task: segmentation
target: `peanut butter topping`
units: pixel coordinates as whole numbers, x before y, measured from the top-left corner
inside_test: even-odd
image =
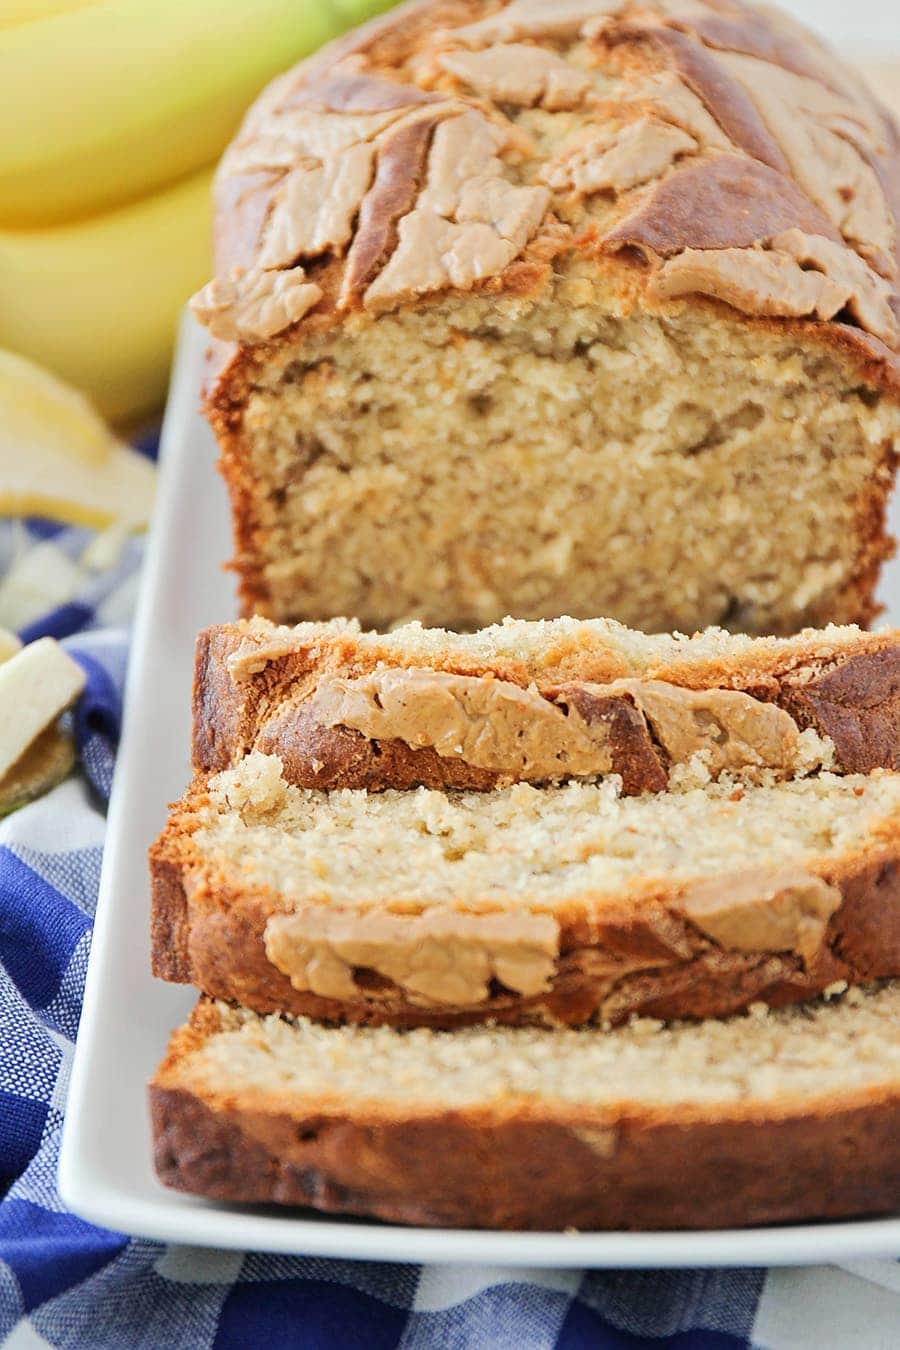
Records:
[[[367,308],[385,308],[406,297],[452,287],[467,289],[480,280],[502,271],[522,250],[544,216],[550,197],[544,188],[515,186],[508,181],[496,152],[503,140],[502,134],[480,113],[471,109],[438,125],[434,133],[425,187],[411,212],[399,220],[397,248],[363,298]]]
[[[421,669],[383,669],[355,679],[337,678],[321,685],[312,698],[316,716],[324,726],[347,726],[374,740],[401,739],[413,748],[430,747],[443,757],[458,757],[475,767],[493,770],[512,781],[588,776],[612,770],[608,725],[601,721],[591,726],[572,708],[567,713],[532,687],[526,688],[491,676],[473,677]]]
[[[734,151],[735,146],[698,96],[673,72],[665,72],[638,79],[631,88],[619,94],[620,101],[626,108],[636,106],[657,118],[680,128],[687,133],[704,149]]]
[[[893,345],[900,336],[896,318],[891,304],[892,292],[889,284],[854,253],[824,237],[806,234],[798,229],[792,229],[776,236],[772,241],[772,249],[792,257],[808,273],[810,269],[816,269],[836,288],[842,298],[842,303],[863,327]]]
[[[755,869],[693,883],[683,894],[679,908],[685,917],[722,947],[744,952],[797,951],[806,963],[811,962],[822,946],[829,919],[841,905],[841,891],[818,877],[799,868],[788,867],[779,869]]]
[[[607,190],[620,192],[656,178],[670,168],[680,156],[697,152],[699,146],[693,137],[678,127],[644,117],[617,129],[604,129],[593,140],[569,154],[562,160],[548,165],[544,176],[549,185],[557,190],[568,187],[587,194]]]
[[[328,158],[342,156],[361,144],[371,143],[407,110],[401,107],[366,113],[336,113],[301,106],[283,109],[266,120],[263,131],[245,140],[241,138],[225,153],[221,173],[243,174],[262,170],[291,169],[301,174],[310,172]]]
[[[574,39],[593,21],[620,12],[625,6],[625,0],[513,0],[508,5],[482,20],[451,31],[453,41],[471,48],[481,48],[497,42],[508,42],[520,39]]]
[[[798,727],[789,714],[775,704],[764,702],[740,691],[721,689],[690,690],[661,681],[631,679],[619,681],[607,687],[607,693],[628,692],[644,714],[672,764],[686,763],[694,754],[702,753],[712,776],[759,766],[789,774],[794,765],[799,737]]]
[[[489,996],[492,979],[525,997],[544,992],[555,970],[559,943],[559,924],[549,916],[532,914],[472,914],[434,909],[417,916],[331,911],[323,907],[269,917],[265,933],[266,954],[273,965],[289,977],[294,988],[338,1000],[359,998],[355,970],[373,971],[405,991],[413,1003],[464,1006],[482,1004]]]
[[[323,294],[319,286],[307,280],[301,267],[286,272],[252,271],[225,279],[216,277],[191,300],[193,312],[214,337],[228,341],[260,341],[268,339],[300,319],[318,302]]]
[[[324,727],[346,726],[376,741],[398,739],[414,748],[431,747],[442,757],[461,759],[476,768],[488,769],[509,780],[542,781],[591,776],[618,771],[611,742],[611,719],[600,716],[588,721],[572,698],[554,701],[537,690],[488,676],[474,677],[422,669],[381,669],[357,678],[335,678],[320,685],[307,707]],[[672,764],[682,764],[701,752],[711,775],[765,767],[789,775],[795,765],[800,731],[786,711],[736,690],[689,690],[662,681],[625,679],[607,685],[577,684],[599,709],[626,698],[636,706]]]
[[[891,293],[887,283],[864,264],[860,258],[830,240],[794,229],[774,237],[771,249],[688,249],[666,261],[653,279],[648,293],[663,300],[695,292],[714,296],[749,314],[808,316],[829,320],[846,307],[868,330],[892,345],[900,334],[890,302]]]
[[[793,177],[853,247],[878,270],[893,275],[895,268],[893,259],[895,226],[886,198],[866,156],[884,151],[883,131],[863,105],[837,94],[821,83],[751,56],[724,52],[716,58],[750,93],[769,129],[785,153]]]
[[[319,254],[330,248],[338,249],[346,245],[352,236],[354,219],[372,178],[375,154],[374,146],[362,141],[313,169],[302,168],[289,175],[279,193],[260,258],[260,265],[265,268],[291,267],[298,259]]]
[[[564,271],[570,252],[589,257],[601,252],[642,251],[646,266],[629,271],[629,293],[651,310],[671,299],[700,293],[724,301],[745,314],[844,323],[848,313],[856,327],[898,350],[898,139],[891,123],[857,78],[795,23],[762,7],[699,0],[513,0],[486,13],[476,4],[442,5],[385,20],[379,35],[337,47],[335,56],[284,76],[261,96],[222,162],[218,206],[228,225],[223,274],[195,301],[195,312],[217,337],[249,344],[269,340],[325,301],[338,312],[363,307],[375,313],[442,291],[467,291],[491,280],[498,290],[521,285],[525,271],[512,265],[529,255],[529,284],[539,285],[548,250]],[[318,288],[318,268],[328,265],[328,284]]]
[[[472,89],[497,101],[526,107],[540,105],[552,111],[578,107],[591,87],[591,80],[587,73],[570,64],[554,52],[521,44],[501,43],[482,51],[454,51],[443,53],[438,58],[441,67],[464,82]]]
[[[842,301],[840,289],[821,273],[804,271],[794,260],[778,252],[731,248],[727,249],[688,249],[667,261],[654,277],[649,292],[651,297],[665,300],[695,293],[717,298],[746,313],[768,315],[814,316],[828,320],[841,309]]]

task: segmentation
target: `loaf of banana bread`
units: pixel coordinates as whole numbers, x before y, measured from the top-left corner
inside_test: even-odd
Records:
[[[606,614],[647,629],[693,629],[714,623],[749,632],[794,632],[806,622],[869,621],[879,566],[890,547],[883,524],[898,432],[898,130],[858,77],[788,16],[738,0],[425,0],[401,8],[282,77],[258,100],[224,159],[216,183],[216,275],[193,305],[215,342],[207,404],[230,488],[243,609],[284,620],[351,614],[376,627],[412,618],[469,629],[504,617]]]

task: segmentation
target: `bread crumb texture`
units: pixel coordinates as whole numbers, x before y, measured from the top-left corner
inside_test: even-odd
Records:
[[[278,757],[253,752],[236,767],[211,777],[207,790],[188,800],[181,817],[189,826],[192,846],[205,866],[292,899],[344,905],[377,904],[413,913],[435,904],[487,910],[524,906],[550,910],[580,896],[610,896],[641,881],[647,888],[754,868],[762,856],[769,865],[827,866],[845,854],[891,839],[900,809],[900,774],[820,776],[736,793],[728,781],[686,791],[620,798],[617,779],[536,789],[524,783],[490,792],[445,793],[422,788],[373,794],[348,789],[325,793],[286,784]]]
[[[580,263],[585,288],[573,291],[573,275],[554,276],[538,298],[447,298],[425,309],[409,308],[273,349],[247,386],[241,433],[225,443],[225,465],[239,517],[238,559],[253,590],[244,594],[270,618],[297,619],[355,613],[368,625],[386,627],[411,618],[466,630],[513,613],[526,618],[607,614],[638,627],[691,631],[712,624],[750,631],[793,631],[809,622],[869,617],[853,589],[887,552],[881,524],[900,412],[835,355],[789,331],[755,329],[721,313],[611,315],[590,264]]]
[[[637,1019],[617,1030],[541,1030],[476,1026],[442,1033],[420,1028],[402,1033],[389,1028],[327,1027],[302,1018],[263,1017],[225,1004],[217,1004],[213,1032],[164,1065],[156,1081],[167,1088],[183,1086],[203,1097],[226,1096],[231,1103],[248,1102],[256,1110],[318,1107],[414,1116],[467,1107],[513,1115],[529,1109],[552,1116],[555,1106],[626,1109],[700,1115],[718,1105],[737,1117],[763,1113],[776,1115],[885,1091],[895,1098],[900,1090],[900,982],[894,982],[778,1012],[758,1006],[746,1015],[666,1026],[652,1019]]]

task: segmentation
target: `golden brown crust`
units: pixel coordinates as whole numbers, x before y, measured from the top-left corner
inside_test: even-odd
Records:
[[[298,987],[268,959],[265,932],[271,915],[303,911],[268,890],[245,886],[199,861],[190,842],[190,798],[151,850],[154,972],[162,978],[193,983],[210,997],[239,1002],[259,1013],[278,1012],[359,1023],[446,1028],[492,1019],[505,1023],[620,1023],[637,1014],[667,1019],[723,1016],[759,1001],[781,1006],[814,997],[838,981],[852,984],[900,976],[900,858],[897,841],[886,835],[878,845],[811,871],[838,892],[835,909],[808,957],[794,951],[741,950],[720,945],[688,917],[678,888],[669,894],[650,889],[629,911],[596,910],[590,895],[551,911],[560,926],[555,972],[542,992],[525,997],[492,981],[487,998],[469,1006],[425,1005],[374,970],[354,970],[356,999],[329,998]],[[723,898],[734,879],[723,878]],[[758,881],[762,898],[766,877]]]
[[[191,978],[188,945],[190,936],[188,904],[183,882],[183,869],[177,860],[156,854],[151,854],[151,871],[153,895],[151,914],[151,963],[153,972],[157,977],[177,983],[189,983]]]
[[[848,773],[866,773],[877,767],[900,768],[900,648],[884,649],[874,659],[866,655],[852,656],[809,679],[799,672],[790,676],[778,700],[802,726],[812,726],[834,741],[842,768]]]
[[[660,321],[705,310],[797,340],[800,350],[833,353],[851,383],[900,399],[898,140],[894,125],[852,73],[792,21],[735,1],[686,7],[653,1],[580,7],[594,16],[587,26],[550,24],[551,0],[540,22],[495,0],[424,0],[338,42],[264,94],[227,156],[218,181],[217,286],[206,298],[204,312],[220,334],[246,325],[245,341],[219,347],[207,410],[219,437],[232,503],[242,609],[283,618],[318,617],[343,606],[319,595],[298,540],[298,581],[279,585],[273,551],[291,554],[292,486],[267,491],[259,463],[250,467],[260,423],[243,432],[242,414],[259,368],[278,365],[289,347],[300,362],[323,333],[345,327],[356,342],[381,308],[429,305],[466,292],[532,296],[590,267],[598,304],[616,315],[644,311]],[[696,616],[785,633],[806,622],[871,621],[879,561],[891,551],[882,513],[892,457],[887,444],[858,509],[858,531],[842,529],[842,575],[798,609],[785,596],[762,614],[729,613],[727,596]],[[524,95],[510,103],[467,82],[460,60],[500,51],[502,43],[471,29],[491,14],[516,31],[503,40],[509,50],[539,52],[592,84],[573,107],[549,108]],[[352,160],[356,177],[342,198],[341,229],[304,232],[298,218],[274,270],[258,261],[285,221],[279,210],[290,184],[303,204]],[[574,187],[563,170],[572,157],[605,155],[641,126],[678,147],[646,173]],[[482,129],[481,190],[434,193],[437,125],[459,126],[469,118]],[[484,618],[467,597],[430,609],[416,594],[400,610],[467,624]],[[666,101],[667,79],[701,110],[707,135]],[[537,614],[522,587],[497,607]],[[685,605],[653,622],[684,623]],[[374,602],[368,620],[399,618]],[[353,557],[353,575],[370,574],[373,563]],[[296,285],[279,289],[274,277],[297,272]],[[577,609],[615,608],[606,595]],[[685,250],[699,254],[701,265],[682,267]],[[300,313],[300,322],[275,332],[274,325]],[[792,252],[778,243],[800,231]],[[354,591],[344,607],[364,610]],[[821,571],[819,547],[809,569]],[[671,263],[680,275],[659,278]]]
[[[797,1108],[772,1106],[747,1119],[737,1107],[714,1108],[689,1123],[647,1110],[619,1114],[550,1104],[501,1116],[473,1107],[404,1117],[309,1103],[308,1108],[261,1104],[256,1110],[228,1098],[201,1095],[178,1083],[177,1063],[217,1030],[216,1011],[201,1004],[191,1024],[176,1034],[150,1092],[156,1170],[163,1184],[218,1200],[312,1206],[325,1212],[369,1215],[402,1223],[509,1229],[697,1229],[847,1217],[891,1212],[900,1202],[900,1096],[889,1090],[861,1092],[842,1100]]]
[[[420,786],[449,789],[487,791],[510,778],[499,769],[482,767],[464,758],[447,756],[430,746],[415,747],[400,738],[371,737],[347,725],[322,725],[312,699],[268,720],[255,739],[254,749],[280,757],[287,781],[296,785],[331,790],[346,787],[379,790]],[[665,790],[668,781],[664,759],[646,720],[629,696],[598,697],[589,686],[572,684],[548,691],[547,701],[563,709],[576,709],[585,727],[602,727],[613,772],[621,776],[625,794]],[[553,774],[522,773],[523,781],[548,782],[565,776],[555,765]]]
[[[349,296],[363,294],[397,246],[397,222],[412,209],[424,174],[430,140],[440,116],[436,116],[402,125],[386,135],[379,156],[374,181],[361,206],[357,232],[348,254],[342,292]]]
[[[835,237],[835,231],[808,200],[792,186],[786,192],[782,176],[760,161],[718,152],[702,162],[686,164],[666,179],[657,191],[606,234],[604,243],[610,250],[622,245],[639,246],[667,258],[688,248],[715,250],[730,248],[747,249],[761,237],[774,236],[794,225],[810,233]]]
[[[671,65],[701,99],[728,137],[750,157],[777,172],[779,185],[783,184],[789,168],[782,150],[767,129],[748,93],[721,65],[700,41],[676,29],[658,26],[644,27],[623,25],[609,33],[607,40],[611,44],[646,45],[659,53],[665,63]],[[770,232],[764,217],[758,217],[763,226],[762,235]],[[763,237],[758,228],[751,242]],[[769,201],[775,202],[778,195],[769,193]],[[717,247],[696,243],[697,247]]]

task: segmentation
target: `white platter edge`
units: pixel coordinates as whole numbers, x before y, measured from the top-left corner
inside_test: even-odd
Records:
[[[136,615],[122,737],[109,810],[107,839],[81,1025],[75,1052],[59,1164],[59,1187],[64,1204],[86,1220],[133,1235],[166,1242],[369,1260],[485,1263],[508,1268],[563,1267],[601,1268],[802,1265],[900,1255],[900,1217],[824,1224],[705,1232],[519,1233],[424,1229],[216,1204],[166,1190],[153,1176],[145,1084],[162,1054],[170,1030],[185,1018],[195,998],[192,991],[153,980],[149,973],[149,900],[144,853],[163,821],[166,802],[179,795],[188,777],[189,694],[194,633],[203,625],[232,617],[233,591],[217,562],[231,553],[224,493],[212,468],[215,453],[209,433],[197,410],[202,336],[189,319],[182,326],[161,445],[159,490]],[[885,579],[892,597],[900,594],[896,564]]]

